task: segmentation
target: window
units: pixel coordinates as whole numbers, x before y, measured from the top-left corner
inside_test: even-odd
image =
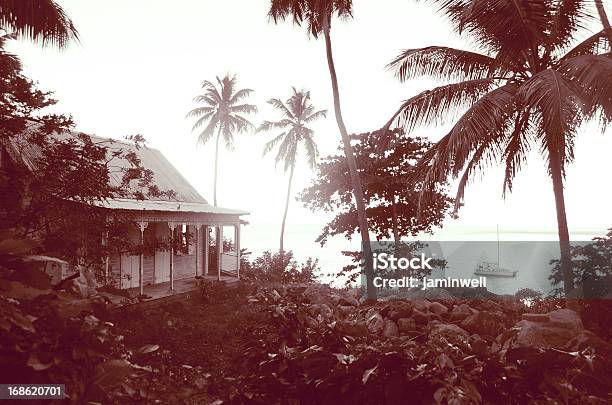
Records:
[[[190,255],[194,254],[194,249],[192,245],[193,241],[192,240],[193,238],[190,232],[192,230],[191,227],[186,224],[181,224],[175,228],[174,233],[175,247],[175,251],[177,255]]]

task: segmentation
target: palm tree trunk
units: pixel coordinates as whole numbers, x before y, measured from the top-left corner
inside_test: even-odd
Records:
[[[607,37],[610,43],[611,48],[612,46],[612,33],[610,23],[605,10],[602,0],[595,0],[595,4],[604,30],[606,30],[607,34]]]
[[[557,152],[550,151],[550,168],[554,194],[555,198],[561,258],[560,261],[566,299],[570,297],[570,294],[574,288],[574,283],[571,256],[571,252],[564,197],[564,193],[563,176],[561,168],[561,158]]]
[[[376,300],[376,292],[373,281],[373,265],[365,204],[365,200],[350,139],[342,116],[337,78],[332,51],[329,21],[324,27],[324,34],[326,49],[326,53],[332,85],[335,116],[339,130],[341,134],[345,154],[348,164],[351,181],[357,210],[359,229],[361,234],[363,259],[365,266],[367,299]]]
[[[215,150],[214,172],[214,186],[213,197],[214,205],[216,208],[217,204],[217,189],[218,167],[218,162],[219,148],[220,134],[221,130],[220,127],[217,134]]]
[[[395,248],[395,252],[396,256],[399,256],[400,250],[400,242],[399,227],[398,220],[397,207],[395,199],[395,196],[393,196],[393,201],[391,207],[392,220],[393,234]]]
[[[279,253],[280,251],[281,256],[284,255],[284,234],[290,198],[291,188],[295,165],[293,163],[291,166],[290,172],[287,189],[287,193],[286,197],[284,213],[281,227],[280,242],[280,248]]]

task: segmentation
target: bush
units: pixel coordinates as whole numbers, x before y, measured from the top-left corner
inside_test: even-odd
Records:
[[[259,282],[274,283],[286,283],[295,282],[306,283],[316,281],[316,275],[320,270],[317,259],[308,258],[305,262],[299,264],[295,258],[292,251],[282,253],[272,253],[266,250],[262,255],[251,262],[243,262],[241,269],[241,279],[246,282],[251,283]]]
[[[24,384],[45,383],[65,384],[67,397],[71,402],[80,403],[97,400],[108,400],[107,394],[129,374],[134,372],[132,365],[118,354],[122,352],[121,337],[114,334],[113,325],[100,319],[106,312],[106,306],[103,300],[83,299],[68,291],[57,290],[51,285],[50,278],[42,269],[45,258],[28,254],[37,244],[29,240],[16,238],[12,231],[3,231],[0,235],[0,359],[3,370],[3,382]]]

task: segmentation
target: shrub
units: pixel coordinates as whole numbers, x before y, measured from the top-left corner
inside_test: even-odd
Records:
[[[262,255],[250,262],[243,263],[241,270],[241,280],[252,283],[259,282],[273,282],[282,283],[299,282],[306,283],[315,281],[320,268],[318,264],[318,259],[309,258],[301,264],[295,259],[292,251],[282,253],[272,253],[266,250]]]

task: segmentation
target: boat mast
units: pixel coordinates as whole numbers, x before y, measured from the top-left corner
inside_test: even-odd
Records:
[[[500,268],[500,248],[499,231],[499,224],[497,224],[497,257],[498,271]]]

